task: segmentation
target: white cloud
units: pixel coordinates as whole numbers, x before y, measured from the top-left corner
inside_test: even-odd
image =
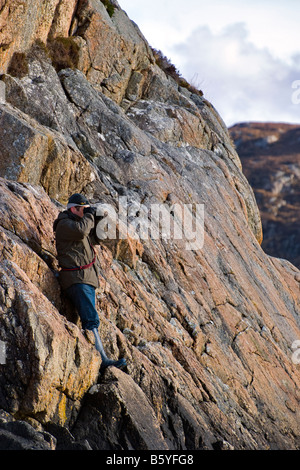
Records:
[[[137,24],[152,47],[159,49],[170,59],[185,78],[201,88],[206,96],[218,110],[227,125],[242,121],[280,121],[300,123],[300,104],[293,104],[292,97],[295,91],[292,87],[293,82],[300,79],[299,26],[300,4],[299,0],[289,0],[285,3],[281,0],[220,0],[184,0],[128,0],[119,0],[121,6]]]
[[[184,0],[150,0],[118,0],[121,6],[138,25],[152,46],[160,49],[167,54],[170,45],[174,44],[178,39],[185,40],[197,27],[207,25],[214,34],[219,32],[227,25],[243,22],[247,23],[250,40],[259,47],[268,47],[274,56],[286,57],[299,50],[299,26],[300,4],[299,0],[289,0],[285,2],[281,0],[231,0]]]
[[[194,30],[185,42],[178,44],[171,49],[175,64],[185,78],[203,90],[204,94],[218,110],[228,126],[241,121],[275,121],[300,122],[300,107],[292,103],[292,84],[294,80],[300,79],[300,55],[295,55],[292,61],[286,62],[273,56],[267,48],[259,48],[250,41],[246,25],[242,23],[228,25],[221,33],[214,34],[208,26],[201,26]]]

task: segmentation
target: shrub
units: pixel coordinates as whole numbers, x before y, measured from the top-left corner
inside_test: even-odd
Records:
[[[27,57],[25,53],[19,52],[14,52],[14,53],[10,61],[7,71],[8,74],[18,78],[22,78],[27,75],[28,75],[29,70]]]
[[[114,5],[109,1],[111,0],[101,0],[104,5],[105,6],[108,13],[111,18],[114,12]]]
[[[176,82],[180,86],[187,89],[193,93],[203,96],[203,92],[197,89],[193,86],[188,83],[187,80],[182,77],[180,73],[168,58],[160,51],[152,48],[152,50],[156,63],[167,75],[172,77]]]
[[[50,57],[53,65],[57,72],[65,68],[69,68],[73,69],[77,67],[79,59],[79,53],[80,47],[73,38],[69,37],[58,37],[48,41],[47,45]]]

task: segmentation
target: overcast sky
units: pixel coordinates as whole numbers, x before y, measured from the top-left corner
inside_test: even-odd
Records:
[[[297,94],[298,100],[294,99],[296,91],[292,86],[300,85],[300,0],[133,0],[119,0],[120,6],[137,25],[151,46],[162,51],[176,67],[184,78],[204,92],[204,96],[214,105],[228,126],[244,121],[264,121],[300,123],[300,93]]]

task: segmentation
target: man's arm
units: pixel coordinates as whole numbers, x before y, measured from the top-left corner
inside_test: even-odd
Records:
[[[81,240],[88,236],[90,232],[94,226],[94,217],[92,213],[87,213],[78,221],[68,219],[67,223],[63,223],[63,226],[61,226],[61,230],[63,230],[63,234],[65,239],[70,239],[76,241]]]

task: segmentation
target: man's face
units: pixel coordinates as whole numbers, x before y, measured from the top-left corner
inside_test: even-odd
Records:
[[[84,215],[84,207],[80,206],[76,206],[71,208],[72,213],[80,217],[81,219]]]

